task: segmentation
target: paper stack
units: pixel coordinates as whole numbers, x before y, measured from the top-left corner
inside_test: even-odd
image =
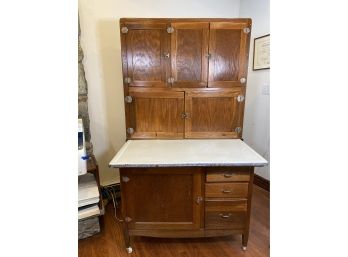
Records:
[[[99,198],[99,192],[97,184],[95,178],[93,174],[88,173],[86,174],[78,177],[78,206],[79,208],[78,213],[79,219],[87,218],[88,217],[95,216],[100,214],[100,211],[98,206]]]

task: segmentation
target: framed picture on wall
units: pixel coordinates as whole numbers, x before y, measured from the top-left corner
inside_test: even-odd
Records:
[[[257,70],[270,69],[270,34],[263,36],[254,39],[254,44],[253,63],[253,70]]]

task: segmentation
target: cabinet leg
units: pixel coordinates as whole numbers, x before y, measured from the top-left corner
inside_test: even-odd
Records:
[[[248,232],[242,235],[242,249],[245,251],[246,250],[248,241],[249,233]]]
[[[123,231],[125,243],[126,249],[128,253],[132,253],[133,250],[130,243],[130,238],[127,226],[124,221],[123,223]]]

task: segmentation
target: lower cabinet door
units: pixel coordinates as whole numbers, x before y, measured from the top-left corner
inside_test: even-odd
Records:
[[[203,222],[202,218],[204,210],[202,199],[202,188],[203,176],[200,168],[128,168],[126,169],[120,169],[121,173],[122,210],[124,214],[124,218],[128,221],[128,229],[198,229],[203,227]]]

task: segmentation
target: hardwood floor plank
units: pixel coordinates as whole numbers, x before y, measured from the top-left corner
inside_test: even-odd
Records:
[[[269,205],[270,197],[268,192],[261,188],[254,185],[252,204],[251,210],[250,233],[247,251],[241,251],[241,236],[239,235],[225,237],[207,238],[175,239],[143,237],[132,237],[133,254],[128,254],[125,249],[121,224],[117,222],[114,216],[113,206],[110,203],[106,208],[106,212],[104,218],[105,225],[101,233],[86,239],[79,240],[78,253],[78,257],[181,257],[268,257],[270,253],[270,239],[269,220],[270,214]]]

